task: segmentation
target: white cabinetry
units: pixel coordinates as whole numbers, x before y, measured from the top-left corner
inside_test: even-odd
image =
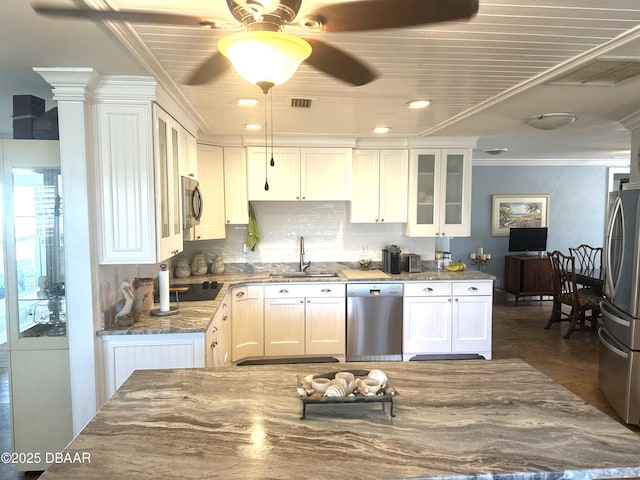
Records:
[[[260,357],[264,356],[263,287],[259,285],[239,286],[231,289],[231,321],[232,362],[251,357]]]
[[[230,293],[226,294],[221,303],[205,333],[205,366],[208,368],[218,368],[226,366],[231,363],[230,348],[230,340],[231,332],[229,311]]]
[[[351,199],[351,170],[352,150],[348,148],[295,148],[277,147],[273,149],[274,166],[269,165],[272,155],[271,150],[263,147],[248,147],[248,200],[271,200],[275,201],[320,200],[328,201],[347,200]],[[265,191],[265,183],[270,187]]]
[[[332,355],[343,356],[345,352],[345,288],[343,284],[329,283],[297,284],[286,283],[265,286],[264,329],[264,353],[266,357],[302,355]]]
[[[174,333],[168,334],[112,335],[101,336],[103,346],[106,399],[110,398],[114,393],[131,374],[134,370],[147,369],[194,368],[202,368],[205,364],[204,337],[202,333]]]
[[[180,163],[180,145],[181,127],[169,114],[154,104],[155,135],[157,158],[156,184],[157,244],[157,260],[162,261],[181,252],[183,248],[182,223],[182,206],[181,183],[179,167]]]
[[[459,149],[414,149],[410,150],[409,178],[408,218],[406,232],[406,236],[437,236],[446,237],[469,236],[470,230],[471,160],[471,150],[467,148]]]
[[[354,150],[353,155],[351,212],[350,219],[352,223],[377,223],[381,222],[392,223],[405,223],[407,219],[408,169],[408,150]]]
[[[492,281],[454,282],[438,281],[432,282],[406,283],[404,289],[403,356],[403,360],[407,361],[415,355],[457,354],[478,354],[487,359],[491,359],[492,305]]]
[[[224,147],[224,192],[225,220],[227,224],[248,224],[249,220],[248,215],[247,174],[247,165],[246,150],[241,147]]]
[[[225,238],[225,191],[223,187],[224,179],[223,147],[207,145],[197,145],[197,169],[199,173],[199,187],[203,201],[202,215],[199,224],[195,225],[189,233],[190,240],[204,240]]]
[[[100,264],[151,264],[158,263],[180,252],[183,248],[180,178],[180,165],[181,155],[192,156],[195,146],[195,139],[185,129],[160,107],[149,102],[126,105],[114,103],[98,104],[95,108],[97,131],[97,161],[95,173],[98,187],[97,200],[99,214]]]

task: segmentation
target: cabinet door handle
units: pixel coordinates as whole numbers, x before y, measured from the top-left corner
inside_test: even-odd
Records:
[[[454,301],[457,302],[460,300],[457,298],[455,298]]]
[[[215,325],[212,330],[213,334],[214,333],[218,331],[218,329]]]
[[[323,293],[330,293],[331,291],[331,289],[327,288],[325,288],[320,291]]]
[[[468,288],[469,291],[474,291],[472,292],[478,291],[478,288],[473,286]]]
[[[236,297],[243,297],[245,294],[245,292],[241,291],[236,293]]]
[[[225,309],[227,308],[227,304],[225,303],[222,304],[224,310]]]
[[[299,299],[301,300],[299,301],[301,304],[305,302],[304,301],[303,299]]]
[[[450,298],[449,297],[448,302],[452,302],[452,299]]]
[[[311,301],[310,299],[307,299],[307,302],[308,304],[312,302]]]
[[[287,294],[290,292],[286,289],[282,289],[277,293],[283,294]]]
[[[433,292],[433,288],[429,287],[425,287],[423,290],[423,291],[428,292]]]
[[[227,315],[224,315],[222,318],[223,321],[226,321],[228,317]]]
[[[216,347],[217,345],[217,341],[213,341],[210,346],[212,349]]]

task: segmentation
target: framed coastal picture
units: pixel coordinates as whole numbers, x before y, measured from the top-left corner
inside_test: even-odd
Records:
[[[519,195],[497,194],[492,196],[491,236],[509,236],[509,228],[538,227],[548,227],[549,203],[549,195]]]

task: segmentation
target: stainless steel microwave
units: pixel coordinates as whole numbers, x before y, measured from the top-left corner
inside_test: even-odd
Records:
[[[203,207],[203,203],[198,181],[192,178],[186,176],[182,176],[182,190],[183,200],[182,204],[183,210],[183,229],[187,230],[198,224],[202,215]]]

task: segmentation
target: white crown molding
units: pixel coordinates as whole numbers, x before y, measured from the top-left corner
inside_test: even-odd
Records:
[[[34,67],[33,70],[37,73],[48,83],[53,87],[53,100],[60,101],[78,101],[83,102],[92,99],[94,90],[100,81],[101,77],[100,73],[92,68]]]
[[[495,159],[472,159],[472,166],[484,167],[485,166],[522,166],[549,167],[582,166],[626,167],[630,167],[630,159],[539,159],[530,158],[524,159],[511,159],[507,158]]]

